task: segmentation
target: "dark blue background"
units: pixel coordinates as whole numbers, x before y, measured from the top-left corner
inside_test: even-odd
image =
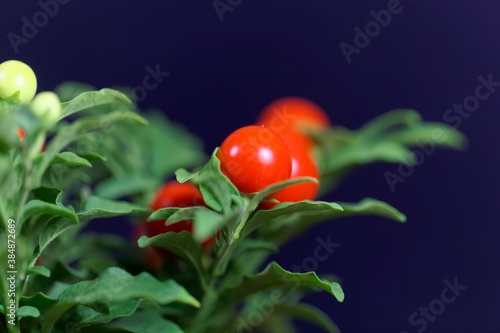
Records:
[[[388,1],[324,1],[317,0],[243,1],[220,20],[210,0],[158,1],[72,1],[62,6],[55,17],[15,53],[7,38],[9,32],[21,33],[23,15],[30,19],[40,8],[36,1],[2,0],[0,11],[0,60],[15,58],[28,62],[38,74],[39,90],[48,90],[65,80],[78,80],[102,87],[114,85],[140,86],[149,64],[172,74],[140,104],[144,107],[156,106],[165,110],[171,119],[181,122],[205,140],[208,152],[218,145],[229,132],[253,121],[261,108],[274,98],[285,95],[299,95],[312,99],[325,108],[335,123],[354,128],[392,108],[405,107],[418,109],[428,121],[442,121],[445,110],[474,93],[478,76],[492,74],[495,81],[500,81],[500,1],[456,1],[406,0],[402,2],[403,10],[348,64],[339,47],[340,42],[353,43],[354,26],[362,27],[372,19],[369,11],[387,8]],[[499,160],[500,91],[496,91],[459,127],[470,139],[469,149],[464,153],[439,149],[392,193],[383,176],[386,170],[396,172],[398,166],[379,164],[357,171],[329,200],[356,201],[368,196],[387,201],[409,215],[405,225],[376,218],[358,218],[321,225],[283,249],[278,258],[288,269],[312,255],[317,237],[329,235],[341,246],[328,260],[319,264],[320,273],[336,272],[344,281],[346,300],[340,305],[324,292],[307,299],[319,305],[331,315],[344,332],[416,332],[418,327],[409,325],[409,315],[440,297],[444,279],[455,279],[469,287],[428,326],[426,332],[500,332],[499,205]]]

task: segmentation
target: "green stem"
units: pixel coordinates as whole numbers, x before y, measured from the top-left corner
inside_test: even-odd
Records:
[[[192,333],[203,332],[203,324],[210,313],[212,309],[212,304],[217,301],[215,295],[216,288],[218,277],[217,273],[221,265],[226,257],[229,253],[233,242],[232,237],[229,242],[224,242],[223,248],[219,252],[219,253],[211,268],[211,272],[208,287],[202,300],[200,309],[192,321],[192,325],[188,331]]]
[[[22,211],[28,199],[29,194],[31,190],[26,185],[25,182],[22,186],[22,190],[21,197],[16,215],[15,222],[16,220],[16,228],[19,232],[21,229],[21,224],[20,222]]]
[[[191,322],[191,324],[187,331],[191,333],[200,333],[204,332],[206,328],[205,326],[206,320],[212,312],[213,304],[217,302],[217,297],[216,293],[218,278],[223,273],[219,272],[227,257],[230,253],[234,244],[239,240],[239,235],[243,229],[251,213],[256,208],[252,203],[248,203],[242,213],[235,230],[230,236],[228,240],[224,242],[223,247],[218,252],[218,254],[214,262],[211,267],[211,269],[208,287],[201,303],[201,307],[195,317]]]
[[[241,233],[242,232],[251,213],[253,211],[257,208],[258,205],[258,201],[257,203],[253,203],[253,201],[250,201],[242,216],[240,223],[238,224],[236,229],[232,237],[231,242],[237,241],[240,237]]]
[[[16,226],[17,231],[20,232],[22,226],[21,223],[21,217],[22,211],[28,199],[32,184],[31,183],[32,178],[31,174],[32,168],[32,159],[29,149],[28,145],[23,145],[21,153],[22,159],[22,170],[23,168],[21,179],[21,197],[18,206],[17,212],[15,216]],[[34,141],[38,141],[37,139]]]

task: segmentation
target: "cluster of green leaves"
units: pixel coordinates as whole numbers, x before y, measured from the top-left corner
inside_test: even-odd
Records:
[[[411,149],[424,145],[428,145],[460,149],[465,147],[467,140],[465,136],[452,127],[442,123],[430,122],[424,122],[417,111],[409,109],[395,109],[378,117],[356,130],[352,131],[340,126],[336,126],[316,137],[320,144],[321,148],[318,153],[321,164],[322,187],[323,192],[333,190],[351,171],[360,166],[378,162],[395,163],[407,165],[415,164],[416,157]]]
[[[269,263],[265,268],[261,269],[268,256],[277,251],[279,245],[320,222],[353,215],[372,214],[390,218],[402,222],[406,221],[404,215],[389,205],[373,199],[367,199],[355,204],[309,201],[280,204],[270,210],[259,210],[259,205],[270,194],[291,184],[316,181],[308,177],[277,183],[260,192],[250,196],[240,193],[221,171],[216,149],[209,161],[199,172],[191,173],[181,168],[176,172],[178,182],[190,181],[200,188],[206,205],[186,208],[165,208],[152,213],[148,220],[165,220],[168,225],[184,220],[191,220],[194,224],[193,233],[184,232],[178,233],[170,232],[150,238],[144,236],[138,241],[141,247],[153,245],[170,251],[189,264],[187,276],[196,277],[197,281],[190,280],[190,292],[202,301],[202,310],[186,309],[183,316],[194,320],[180,320],[186,323],[186,332],[237,332],[242,325],[246,325],[256,309],[251,309],[258,303],[270,303],[273,310],[265,319],[265,323],[274,321],[276,316],[288,319],[295,317],[309,320],[332,332],[337,331],[335,324],[320,310],[310,305],[300,303],[300,296],[309,291],[320,289],[326,291],[340,301],[344,300],[344,294],[338,282],[317,276],[314,272],[302,273],[287,271],[275,262]],[[210,261],[204,261],[200,241],[206,238],[209,234],[216,238],[215,252]],[[250,327],[256,330],[263,327]]]
[[[123,326],[128,328],[124,331],[146,332],[142,326],[135,329],[125,320],[113,320],[126,316],[147,319],[151,326],[150,330],[174,329],[178,326],[164,319],[156,310],[157,305],[182,304],[192,307],[199,307],[199,302],[174,280],[160,280],[145,271],[135,276],[119,268],[119,260],[113,256],[113,251],[130,251],[130,243],[120,236],[86,233],[80,233],[90,221],[106,218],[135,216],[145,218],[151,211],[138,200],[117,200],[128,195],[146,196],[178,167],[200,163],[204,156],[199,142],[185,131],[158,115],[152,115],[147,119],[139,114],[130,99],[123,93],[110,89],[90,91],[85,87],[69,84],[60,87],[62,114],[57,124],[47,129],[32,113],[29,105],[20,104],[18,94],[6,99],[0,99],[0,194],[0,268],[0,332],[76,332],[84,327],[112,322],[109,326],[116,330]],[[119,196],[110,195],[113,179],[134,174],[149,175],[155,179],[149,183],[149,188],[140,187],[136,193],[122,189]],[[177,152],[183,157],[173,161],[162,161],[160,152],[166,142],[173,153]],[[15,295],[9,295],[6,271],[17,271]],[[7,324],[10,319],[6,305],[13,298],[18,308],[15,325]],[[8,250],[8,219],[15,221],[15,248]],[[19,128],[27,133],[22,141],[16,132]],[[11,267],[7,260],[15,255],[15,265]],[[183,144],[174,145],[179,136],[183,138]],[[142,158],[142,165],[132,163],[138,157]],[[139,133],[140,140],[135,140],[131,133]],[[150,120],[155,124],[148,127]]]
[[[19,105],[16,96],[0,100],[0,220],[0,260],[2,267],[8,256],[6,244],[8,218],[16,220],[17,326],[0,321],[0,331],[19,332],[176,332],[196,333],[253,331],[258,332],[295,332],[291,319],[307,320],[329,332],[339,332],[338,328],[323,311],[303,302],[303,296],[310,291],[323,290],[339,301],[343,301],[345,292],[334,277],[319,276],[314,272],[292,272],[267,259],[281,246],[316,224],[344,217],[369,214],[404,222],[406,217],[388,204],[369,198],[356,203],[309,201],[277,204],[273,209],[262,210],[258,205],[271,193],[294,183],[318,181],[307,177],[275,184],[260,192],[249,195],[242,194],[221,171],[216,149],[207,162],[200,142],[180,126],[173,124],[158,111],[140,115],[128,97],[117,90],[105,89],[94,92],[90,86],[69,83],[55,89],[63,102],[63,116],[53,128],[43,128],[31,114],[29,105]],[[428,138],[437,130],[444,132],[434,144],[458,148],[466,141],[460,133],[442,124],[423,122],[417,112],[397,109],[380,117],[356,131],[335,127],[316,136],[323,192],[331,190],[355,167],[378,161],[402,163],[411,159],[411,147]],[[119,217],[135,216],[136,221],[164,220],[167,225],[189,220],[194,224],[193,232],[167,233],[151,237],[141,236],[137,248],[121,236],[81,232],[91,220]],[[191,182],[201,190],[205,205],[185,208],[169,207],[152,212],[146,207],[153,193],[163,182],[173,176],[180,182]],[[147,259],[153,248],[162,248],[170,253],[160,268],[151,266]],[[0,272],[1,304],[8,304],[6,269]],[[211,235],[215,240],[214,246],[204,251],[200,242]],[[20,142],[15,128],[23,128],[28,135]],[[49,137],[45,151],[40,152],[40,144]],[[0,305],[0,314],[6,314],[6,307]]]
[[[401,222],[406,220],[404,215],[388,204],[369,198],[357,203],[310,201],[279,204],[272,209],[260,210],[259,205],[270,193],[294,183],[312,181],[306,178],[286,181],[249,196],[241,194],[221,171],[216,150],[207,164],[199,171],[193,173],[181,168],[175,173],[179,182],[189,181],[197,185],[201,190],[206,206],[183,208],[167,208],[156,211],[149,217],[150,221],[164,219],[168,225],[189,219],[195,223],[193,233],[168,233],[149,238],[144,236],[138,241],[141,247],[153,245],[174,253],[191,266],[183,274],[189,276],[190,292],[202,301],[202,310],[187,309],[183,316],[195,320],[179,320],[185,322],[186,332],[236,332],[249,329],[261,332],[295,332],[291,319],[296,318],[309,321],[330,332],[338,331],[337,326],[319,309],[300,301],[306,290],[325,290],[341,302],[345,298],[341,286],[334,280],[317,276],[314,272],[302,273],[287,271],[274,261],[265,265],[270,254],[276,252],[279,246],[304,232],[315,224],[345,217],[365,214],[381,216]],[[321,172],[323,191],[330,191],[354,168],[374,162],[412,163],[412,147],[431,140],[433,145],[455,148],[462,148],[466,140],[458,131],[444,124],[424,122],[416,111],[409,110],[394,110],[383,115],[356,131],[335,127],[316,136]],[[204,261],[200,242],[209,235],[217,238],[215,252],[209,261]],[[259,316],[263,319],[257,324],[251,319]],[[193,282],[193,276],[199,280]]]

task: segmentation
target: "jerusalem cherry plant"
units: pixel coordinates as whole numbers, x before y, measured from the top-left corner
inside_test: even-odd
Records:
[[[127,88],[97,90],[89,85],[72,82],[61,84],[51,92],[37,92],[36,75],[29,66],[18,61],[0,63],[0,332],[171,332],[175,333],[248,332],[294,332],[293,319],[305,320],[328,332],[339,332],[338,328],[325,312],[303,301],[306,293],[320,290],[332,295],[332,301],[344,301],[344,292],[337,279],[310,272],[290,272],[268,258],[284,244],[318,223],[330,223],[339,218],[369,214],[405,223],[406,216],[388,204],[369,198],[353,203],[320,201],[320,196],[335,189],[354,169],[373,162],[413,163],[412,147],[432,140],[433,145],[461,149],[466,139],[453,128],[439,123],[424,122],[414,110],[394,110],[382,115],[355,131],[333,124],[324,111],[313,102],[297,97],[281,98],[265,107],[254,124],[242,124],[207,156],[201,141],[180,125],[172,123],[160,110],[139,111]],[[263,303],[273,305],[273,309],[257,321],[252,319]],[[94,232],[97,229],[119,230],[113,233]]]

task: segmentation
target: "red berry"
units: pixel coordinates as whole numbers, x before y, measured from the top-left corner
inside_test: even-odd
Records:
[[[291,156],[285,143],[278,135],[269,129],[262,126],[257,126],[253,125],[240,128],[229,135],[222,144],[218,153],[218,157],[221,163],[221,170],[233,183],[241,192],[248,194],[258,192],[275,183],[289,179],[292,167]]]

